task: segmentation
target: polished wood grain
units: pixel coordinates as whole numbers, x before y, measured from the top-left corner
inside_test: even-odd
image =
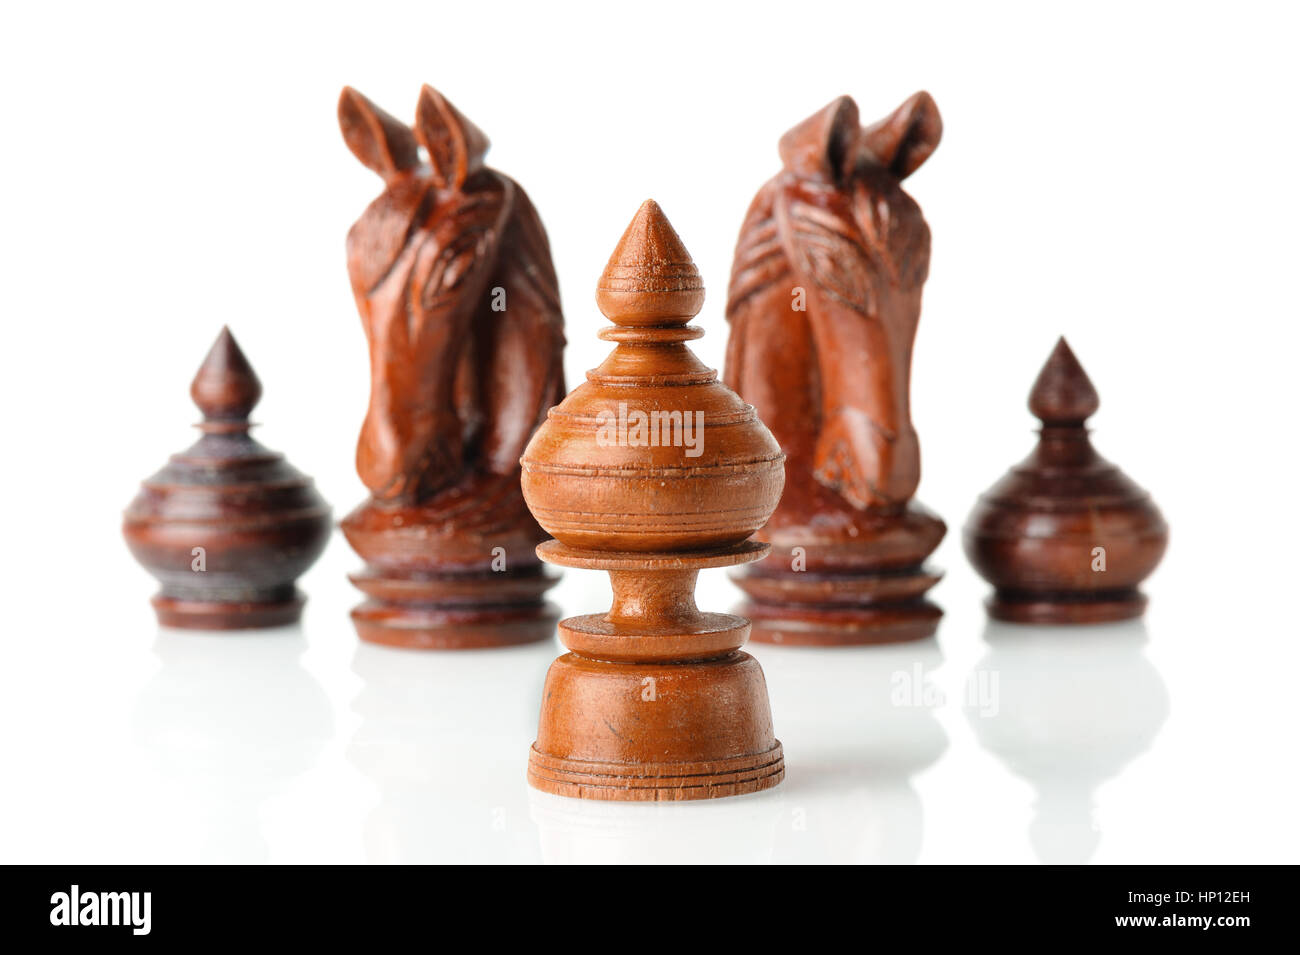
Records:
[[[350,88],[343,90],[337,111],[344,140],[359,161],[383,178],[384,190],[352,227],[347,240],[348,273],[369,345],[371,394],[356,453],[357,469],[371,496],[343,521],[344,534],[367,565],[351,579],[369,598],[352,612],[362,640],[413,649],[460,649],[508,645],[551,637],[558,614],[542,597],[557,578],[541,566],[534,549],[546,536],[525,507],[519,485],[519,456],[549,407],[563,396],[563,325],[558,288],[545,231],[525,192],[515,181],[483,164],[489,139],[442,95],[426,85],[420,93],[413,126],[407,126]]]
[[[930,255],[930,232],[916,202],[902,189],[902,182],[930,156],[940,141],[942,125],[936,104],[922,91],[880,122],[861,127],[855,101],[843,96],[787,132],[779,142],[783,170],[758,191],[742,227],[734,258],[727,311],[731,329],[724,380],[757,409],[787,455],[785,494],[758,539],[772,543],[772,556],[733,575],[749,598],[739,611],[754,620],[754,640],[825,646],[901,641],[933,635],[942,612],[924,596],[940,577],[924,563],[945,535],[945,523],[912,499],[920,478],[919,442],[910,417],[910,367]]]
[[[693,596],[700,569],[740,565],[763,557],[769,546],[749,540],[775,508],[783,485],[783,454],[754,411],[704,367],[685,344],[703,333],[688,323],[704,303],[704,287],[693,261],[658,205],[647,200],[627,228],[597,284],[597,305],[614,326],[599,333],[617,347],[547,418],[524,452],[522,485],[527,504],[554,539],[537,548],[542,559],[558,565],[608,571],[614,595],[610,611],[565,619],[559,636],[571,652],[554,661],[546,680],[537,738],[529,755],[528,781],[536,788],[563,795],[603,800],[683,800],[735,795],[773,787],[784,778],[784,758],[774,734],[764,675],[757,661],[742,651],[750,622],[735,615],[700,611]]]
[[[1168,527],[1149,494],[1094,450],[1085,423],[1101,404],[1096,390],[1064,338],[1059,339],[1030,392],[1029,408],[1042,424],[1034,451],[980,497],[964,529],[964,548],[975,569],[996,588],[986,607],[994,618],[1014,622],[1045,624],[1099,623],[1141,616],[1148,602],[1137,586],[1157,568],[1168,543]]]
[[[327,544],[331,529],[330,510],[312,482],[277,453],[267,449],[251,436],[249,416],[262,395],[262,384],[228,328],[223,328],[192,382],[191,395],[203,415],[200,439],[145,481],[124,515],[123,532],[132,554],[162,585],[152,602],[160,623],[170,627],[221,630],[280,626],[298,621],[305,598],[294,584],[317,559]]]

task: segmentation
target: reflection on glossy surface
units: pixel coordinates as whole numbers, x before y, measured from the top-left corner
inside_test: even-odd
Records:
[[[787,780],[772,791],[742,797],[676,804],[600,803],[531,793],[531,816],[539,827],[543,861],[554,863],[652,862],[661,863],[913,862],[919,857],[923,828],[922,805],[911,779],[941,756],[948,742],[933,710],[939,703],[928,674],[942,661],[936,642],[932,639],[889,647],[823,648],[751,647],[765,669],[778,731],[787,755]]]
[[[932,685],[930,674],[943,660],[935,638],[901,644],[848,648],[763,648],[760,657],[772,689],[778,734],[787,746],[787,782],[782,793],[786,806],[785,820],[779,830],[774,862],[795,863],[829,860],[845,863],[914,863],[920,855],[924,825],[923,807],[912,778],[940,759],[948,740],[934,712],[942,702]]]
[[[1091,859],[1102,839],[1094,818],[1094,793],[1100,783],[1117,775],[1151,745],[1169,713],[1169,697],[1159,673],[1143,653],[1148,634],[1139,620],[1100,626],[1040,627],[988,622],[983,636],[990,649],[969,678],[966,713],[982,746],[1037,789],[1034,818],[1028,831],[1036,856],[1045,863],[1079,863]],[[993,706],[972,706],[972,695],[995,685]]]
[[[301,660],[307,645],[299,629],[240,634],[159,633],[153,651],[161,665],[138,696],[131,713],[132,734],[162,779],[146,798],[179,808],[184,829],[175,832],[171,852],[196,861],[267,861],[281,843],[266,836],[280,811],[292,811],[280,796],[298,792],[317,761],[346,756],[343,778],[367,782],[329,807],[312,807],[321,838],[360,847],[373,862],[913,862],[945,849],[924,845],[931,781],[916,784],[948,747],[934,672],[943,663],[937,642],[828,650],[767,646],[754,648],[767,676],[776,724],[787,754],[787,780],[769,793],[683,804],[610,804],[550,796],[529,790],[524,779],[527,751],[535,733],[545,671],[558,650],[553,642],[502,650],[418,654],[366,645],[337,648],[362,684],[350,703],[359,724],[342,746],[325,748],[336,729],[331,701]],[[1053,629],[987,623],[985,654],[966,678],[961,706],[980,745],[1037,791],[1029,841],[1041,861],[1084,861],[1095,856],[1102,837],[1095,827],[1097,787],[1119,774],[1151,746],[1169,714],[1168,692],[1145,652],[1146,632],[1141,623]],[[352,805],[363,815],[339,817],[334,807]],[[979,792],[961,796],[979,806]]]
[[[351,667],[365,684],[352,705],[362,724],[347,748],[348,759],[378,787],[381,801],[364,822],[364,847],[368,861],[382,863],[467,862],[497,863],[537,861],[537,841],[529,823],[525,769],[528,750],[536,731],[541,689],[547,668],[557,651],[550,641],[513,648],[436,652],[399,650],[359,643]]]
[[[658,864],[748,864],[773,862],[774,835],[783,815],[777,790],[717,800],[654,803],[610,802],[576,799],[529,790],[530,815],[538,827],[542,860],[550,864],[602,864],[625,863]]]
[[[269,848],[258,820],[259,808],[292,778],[310,769],[333,730],[333,711],[325,692],[299,662],[307,646],[299,626],[271,630],[210,633],[159,630],[153,649],[163,666],[139,694],[132,717],[133,735],[176,791],[162,795],[190,806],[199,840],[194,860],[207,863],[268,861]]]

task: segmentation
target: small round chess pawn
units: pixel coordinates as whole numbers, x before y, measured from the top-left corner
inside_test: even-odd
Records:
[[[1039,442],[1033,453],[981,496],[965,527],[965,551],[978,572],[996,588],[987,606],[994,618],[1013,622],[1055,624],[1108,622],[1140,616],[1148,602],[1137,586],[1153,572],[1163,556],[1168,540],[1168,527],[1148,494],[1092,448],[1085,422],[1100,407],[1098,394],[1063,337],[1044,366],[1030,394],[1029,409],[1042,423]]]
[[[305,599],[294,584],[322,553],[331,531],[330,510],[310,479],[251,437],[248,416],[263,394],[260,382],[229,330],[224,327],[193,381],[190,394],[204,416],[201,438],[146,481],[125,513],[123,531],[132,554],[162,585],[152,602],[161,625],[195,629],[233,629],[281,626],[298,621]]]
[[[562,620],[559,635],[571,652],[554,661],[546,679],[538,735],[530,753],[528,779],[535,788],[562,795],[611,800],[679,800],[727,796],[769,788],[785,777],[781,744],[774,737],[765,681],[759,663],[740,649],[749,635],[750,621],[734,615],[699,611],[693,592],[699,569],[741,565],[764,557],[770,546],[748,540],[775,510],[784,481],[784,455],[757,415],[685,346],[703,332],[688,323],[704,303],[704,288],[691,257],[655,202],[645,202],[627,229],[599,281],[596,303],[615,326],[598,333],[617,347],[597,370],[550,413],[524,452],[522,486],[529,509],[555,540],[539,544],[538,555],[552,564],[609,571],[614,597],[610,611]]]

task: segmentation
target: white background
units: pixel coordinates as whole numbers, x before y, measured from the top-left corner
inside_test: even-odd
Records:
[[[3,658],[0,674],[0,860],[45,862],[511,860],[1297,862],[1296,383],[1297,168],[1295,14],[1281,6],[801,3],[786,4],[421,5],[8,5],[0,23],[0,258],[4,295]],[[364,497],[351,463],[367,392],[365,344],[344,271],[344,233],[381,186],[342,145],[334,109],[344,83],[409,119],[422,82],[434,84],[493,138],[489,161],[524,184],[548,227],[566,309],[570,386],[605,353],[591,292],[608,254],[641,200],[656,197],[694,255],[709,289],[698,353],[718,367],[727,334],[722,312],[735,235],[752,194],[778,167],[778,136],[837,95],[852,94],[870,122],[922,87],[936,97],[946,128],[939,151],[907,182],[934,230],[933,260],[916,349],[913,396],[925,467],[919,498],[949,521],[935,597],[947,610],[936,645],[836,652],[752,647],[766,669],[789,779],[773,793],[682,807],[589,804],[531,793],[522,778],[544,671],[559,644],[498,652],[423,656],[358,646],[346,611],[358,598],[344,577],[360,564],[340,535],[302,583],[311,598],[300,630],[224,637],[159,632],[147,601],[154,585],[124,549],[118,522],[139,481],[192,439],[188,382],[222,323],[229,323],[265,383],[259,437],[311,473],[340,518]],[[1145,624],[1058,632],[990,626],[979,604],[985,589],[960,553],[960,528],[978,493],[1032,446],[1026,392],[1056,337],[1065,333],[1102,394],[1096,444],[1154,494],[1173,528]],[[609,592],[599,574],[569,571],[556,596],[569,614],[601,609]],[[969,715],[964,688],[997,678],[997,712]],[[711,571],[698,592],[706,610],[730,607],[737,591]],[[919,665],[930,693],[908,707],[889,696]]]

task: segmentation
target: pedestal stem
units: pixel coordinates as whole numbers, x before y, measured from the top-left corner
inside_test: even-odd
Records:
[[[620,629],[635,630],[652,624],[658,628],[680,626],[688,630],[699,621],[701,615],[695,602],[694,593],[698,569],[653,571],[609,570],[614,600],[606,619]]]

